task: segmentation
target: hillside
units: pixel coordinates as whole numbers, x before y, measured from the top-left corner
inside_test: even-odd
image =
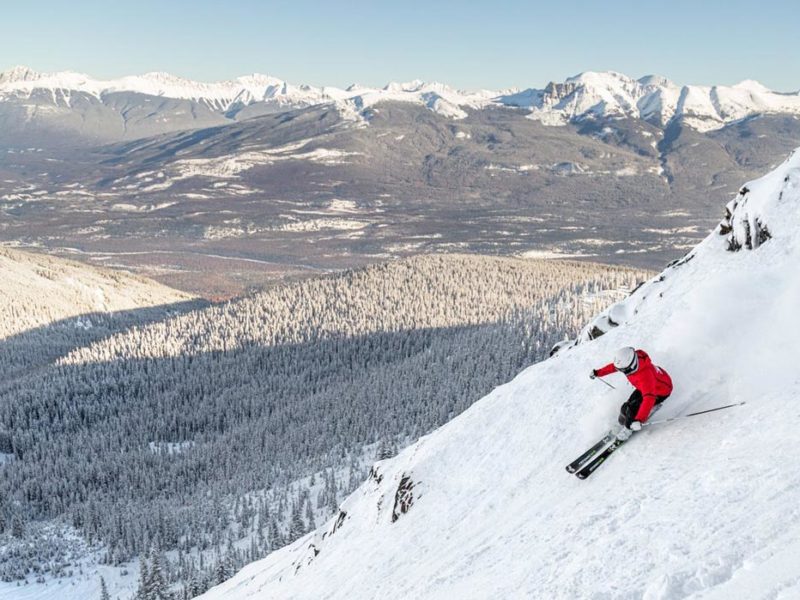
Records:
[[[0,340],[36,327],[91,313],[110,313],[169,304],[189,300],[191,296],[144,278],[127,273],[83,264],[42,254],[27,252],[0,246],[0,281],[4,282],[0,290]]]
[[[585,263],[450,255],[418,257],[275,286],[261,292],[214,305],[187,304],[121,321],[95,315],[80,317],[90,328],[50,327],[16,336],[0,344],[0,371],[6,375],[0,390],[0,430],[15,459],[0,467],[0,518],[28,532],[18,541],[0,526],[0,544],[14,549],[0,556],[0,578],[12,581],[37,575],[46,581],[65,577],[64,563],[54,560],[78,538],[96,542],[106,563],[136,572],[129,563],[156,544],[169,553],[168,580],[201,592],[247,563],[315,528],[363,478],[376,452],[386,456],[449,420],[521,368],[547,356],[553,344],[577,333],[584,321],[650,276],[649,272]],[[56,522],[66,527],[65,538],[29,545],[45,524]]]
[[[370,479],[344,502],[337,517],[289,547],[243,569],[237,576],[201,597],[205,600],[242,600],[252,598],[596,598],[793,598],[800,594],[796,557],[800,551],[799,509],[800,467],[791,459],[798,425],[796,358],[799,354],[800,307],[800,153],[796,152],[776,170],[744,186],[713,233],[686,256],[604,314],[617,323],[601,338],[583,342],[523,371],[436,432],[425,437],[393,459],[377,464]],[[606,430],[628,391],[618,375],[614,392],[587,377],[590,369],[606,362],[619,345],[643,347],[672,374],[677,387],[658,417],[667,417],[737,401],[747,401],[745,406],[650,428],[637,435],[588,481],[580,481],[564,472],[565,465]]]

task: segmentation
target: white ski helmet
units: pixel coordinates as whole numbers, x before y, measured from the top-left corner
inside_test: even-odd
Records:
[[[613,363],[616,369],[626,374],[634,373],[638,368],[638,357],[634,348],[632,347],[623,347],[616,351]]]

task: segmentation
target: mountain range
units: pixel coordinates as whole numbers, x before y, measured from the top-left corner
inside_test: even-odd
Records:
[[[0,75],[0,242],[30,247],[97,264],[132,269],[174,287],[207,296],[228,296],[279,278],[335,270],[408,255],[454,251],[496,255],[565,256],[652,268],[684,254],[719,220],[719,206],[746,180],[774,166],[800,139],[799,95],[772,92],[751,81],[728,87],[678,86],[660,77],[634,79],[615,73],[585,73],[542,89],[462,92],[434,83],[390,84],[381,89],[352,86],[344,90],[293,85],[267,76],[252,76],[218,84],[201,84],[159,73],[102,82],[74,73],[42,75],[21,67]]]
[[[800,114],[800,93],[777,93],[754,81],[745,81],[732,86],[714,86],[678,85],[665,78],[653,75],[636,79],[614,72],[585,72],[559,83],[551,82],[543,89],[461,91],[441,83],[416,81],[388,84],[382,88],[371,88],[354,84],[344,89],[291,84],[275,77],[256,74],[218,83],[202,83],[159,72],[104,81],[74,72],[42,74],[22,66],[0,73],[0,106],[14,108],[28,119],[54,123],[62,116],[77,111],[106,111],[116,116],[121,129],[93,132],[100,136],[130,138],[151,128],[169,131],[185,127],[187,122],[231,121],[271,112],[329,103],[351,118],[364,118],[366,109],[378,103],[390,101],[407,102],[425,107],[439,114],[456,120],[466,118],[469,110],[480,110],[495,106],[519,107],[530,111],[529,117],[550,125],[560,125],[589,118],[638,118],[663,128],[677,120],[699,131],[709,131],[754,114]],[[149,115],[130,110],[135,106],[153,108],[154,98],[173,103]],[[171,118],[154,115],[162,111]],[[190,114],[185,112],[187,105],[192,107]]]
[[[467,115],[466,109],[480,110],[493,106],[512,106],[530,110],[530,117],[552,126],[589,118],[638,118],[663,127],[678,119],[699,131],[709,131],[754,114],[781,113],[800,114],[800,93],[775,92],[754,81],[744,81],[732,86],[677,85],[666,78],[652,75],[636,79],[614,72],[586,72],[559,83],[551,82],[543,89],[537,89],[465,92],[441,83],[427,83],[418,80],[405,83],[390,83],[382,88],[365,87],[354,84],[345,89],[291,84],[275,77],[256,74],[218,83],[200,83],[165,73],[153,73],[105,81],[97,80],[81,73],[65,72],[49,74],[38,73],[26,67],[16,67],[0,74],[0,98],[3,103],[24,107],[31,117],[54,118],[59,110],[72,110],[82,102],[95,108],[102,105],[117,113],[123,122],[128,122],[127,104],[149,102],[148,98],[183,100],[208,110],[210,114],[192,116],[200,120],[215,114],[224,119],[246,118],[262,113],[329,103],[353,118],[363,117],[366,109],[380,102],[394,101],[418,104],[446,117],[463,120]],[[172,123],[162,120],[165,132],[182,121],[177,119]]]

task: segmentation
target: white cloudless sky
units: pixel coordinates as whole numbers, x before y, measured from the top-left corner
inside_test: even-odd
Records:
[[[193,0],[114,2],[95,0],[39,0],[35,2],[8,2],[0,6],[0,71],[21,64],[40,71],[75,70],[103,78],[161,70],[199,80],[221,80],[255,72],[273,75],[297,83],[343,86],[356,82],[371,86],[413,79],[442,81],[461,88],[540,87],[586,70],[614,70],[636,77],[651,74],[665,75],[677,83],[730,84],[753,78],[778,91],[800,90],[800,49],[797,19],[800,7],[796,0],[635,2],[631,0],[548,2],[509,0],[482,2],[421,0],[356,2],[329,0],[262,1],[254,0]]]

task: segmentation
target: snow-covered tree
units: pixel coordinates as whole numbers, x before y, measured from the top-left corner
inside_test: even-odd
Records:
[[[100,580],[100,600],[110,600],[110,597],[105,580],[101,575]]]
[[[365,479],[364,445],[378,444],[383,455],[394,455],[396,441],[410,441],[438,427],[525,366],[546,356],[554,342],[574,335],[586,320],[644,276],[641,272],[599,265],[431,255],[285,284],[235,300],[204,307],[194,304],[119,313],[98,313],[5,338],[0,349],[0,372],[11,373],[0,390],[0,431],[12,431],[14,459],[2,465],[0,496],[5,502],[6,528],[25,542],[25,523],[62,517],[89,539],[107,544],[109,562],[118,564],[145,554],[156,538],[164,550],[182,549],[165,579],[186,581],[194,569],[212,575],[216,564],[209,550],[262,527],[265,533],[264,553],[302,535],[319,519],[335,515],[339,501]],[[0,575],[17,578],[27,564],[8,552],[0,558]],[[324,483],[313,490],[315,511],[302,496],[311,473],[320,473]],[[247,495],[256,490],[272,490],[269,502],[255,513]],[[193,567],[182,560],[191,549],[207,551]]]
[[[154,548],[151,553],[151,557],[149,569],[149,574],[146,585],[146,600],[173,600],[173,595],[169,588],[164,569],[164,558],[160,551]]]
[[[307,531],[305,523],[302,516],[302,503],[298,501],[293,507],[289,530],[288,539],[289,543],[293,542],[303,536]]]

